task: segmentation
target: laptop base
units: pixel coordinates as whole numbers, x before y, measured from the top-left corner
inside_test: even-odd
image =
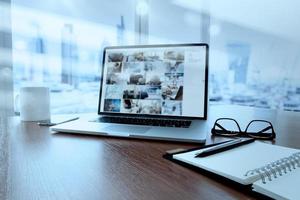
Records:
[[[170,141],[185,142],[194,143],[205,143],[207,134],[207,121],[199,120],[193,120],[191,125],[189,128],[167,127],[158,127],[139,125],[118,124],[114,123],[106,123],[92,122],[82,119],[54,126],[50,128],[52,131],[59,132],[77,134],[83,134],[104,136],[136,138],[143,139],[159,140]]]

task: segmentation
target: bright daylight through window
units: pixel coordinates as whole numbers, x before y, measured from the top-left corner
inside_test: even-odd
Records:
[[[278,0],[275,4],[272,0],[256,1],[247,0],[242,2],[237,0],[224,1],[202,0],[168,0],[164,1],[154,0],[125,0],[106,1],[102,0],[82,1],[65,0],[61,1],[13,0],[11,4],[13,52],[13,75],[15,96],[23,85],[43,84],[50,88],[52,113],[96,112],[97,108],[102,66],[102,55],[104,46],[117,45],[149,44],[210,43],[209,80],[209,92],[210,104],[237,104],[241,105],[295,111],[300,111],[300,84],[298,76],[300,72],[299,41],[300,26],[298,10],[300,3],[292,0]]]

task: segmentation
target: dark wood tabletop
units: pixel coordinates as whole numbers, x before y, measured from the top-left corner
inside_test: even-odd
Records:
[[[33,123],[20,122],[19,118],[15,117],[10,120],[9,129],[10,152],[9,165],[9,199],[90,199],[139,199],[220,199],[255,199],[255,197],[217,179],[189,169],[162,158],[165,151],[176,148],[192,148],[200,145],[194,144],[131,139],[111,138],[107,137],[51,133],[48,127],[41,127]],[[209,110],[209,128],[217,117],[233,117],[238,120],[242,127],[252,119],[264,119],[269,120],[273,123],[277,136],[275,144],[296,148],[300,148],[300,113],[235,106],[212,106]],[[224,138],[214,138],[208,134],[206,143],[208,144],[224,140]]]

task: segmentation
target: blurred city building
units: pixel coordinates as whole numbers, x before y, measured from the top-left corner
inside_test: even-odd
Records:
[[[210,46],[209,77],[209,96],[211,104],[235,104],[273,109],[280,109],[292,111],[300,111],[300,80],[298,76],[300,72],[299,37],[300,29],[298,8],[300,3],[292,0],[280,1],[276,5],[270,0],[262,2],[247,0],[242,2],[235,0],[228,3],[222,2],[194,0],[188,1],[180,0],[154,1],[142,0],[90,1],[87,5],[86,1],[62,1],[12,0],[11,5],[12,30],[13,72],[14,88],[15,96],[22,85],[43,84],[51,87],[52,113],[96,112],[101,74],[104,46],[119,45],[173,43],[188,43],[207,42]],[[0,35],[6,35],[5,30],[0,30]],[[245,7],[251,7],[252,13]],[[264,10],[268,4],[268,11]],[[6,40],[2,40],[2,47]],[[278,15],[279,9],[282,14]],[[261,13],[265,13],[263,18]]]

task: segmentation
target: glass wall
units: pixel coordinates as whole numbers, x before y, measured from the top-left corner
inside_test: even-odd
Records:
[[[299,77],[300,71],[300,53],[299,38],[300,30],[299,13],[297,9],[300,5],[297,1],[287,0],[242,1],[234,0],[225,1],[203,0],[184,0],[156,1],[149,1],[149,34],[150,42],[156,43],[157,41],[168,42],[208,42],[210,46],[210,83],[209,90],[210,104],[235,104],[258,107],[300,111],[300,81]]]
[[[41,84],[49,86],[51,90],[52,113],[96,112],[97,107],[103,47],[111,45],[149,44],[172,43],[193,43],[204,42],[210,44],[209,89],[210,104],[235,104],[273,109],[281,109],[295,111],[300,111],[300,80],[298,76],[300,72],[300,56],[299,38],[300,30],[299,13],[297,9],[300,5],[298,1],[288,0],[241,1],[235,0],[222,1],[206,0],[167,0],[163,1],[155,0],[116,0],[108,1],[100,0],[82,1],[64,0],[60,1],[12,0],[12,23],[14,84],[15,94],[22,85],[37,85]]]
[[[179,6],[173,3],[173,1],[163,1],[153,0],[148,2],[149,6],[149,43],[188,43],[203,42],[202,38],[203,38],[202,30],[205,25],[202,13],[187,9],[185,7]]]
[[[217,30],[211,36],[212,55],[216,58],[223,56],[222,63],[216,59],[211,59],[212,70],[216,71],[212,73],[213,79],[213,83],[217,89],[212,93],[212,100],[231,103],[258,107],[300,111],[300,82],[296,74],[300,74],[300,51],[298,34],[300,33],[300,24],[294,20],[300,15],[295,9],[300,4],[295,1],[274,1],[266,0],[260,2],[246,1],[242,3],[238,1],[232,1],[231,5],[221,4],[211,4],[210,8],[211,18],[211,27]],[[225,72],[223,74],[220,69]]]
[[[125,0],[103,1],[95,0],[86,2],[82,0],[77,1],[67,0],[58,1],[48,0],[43,1],[33,0],[28,1],[18,0],[12,0],[12,21],[14,88],[15,93],[18,93],[20,86],[43,85],[50,87],[51,93],[51,99],[52,113],[96,112],[101,73],[102,57],[103,47],[111,45],[134,44],[134,26],[135,4],[134,0]]]

